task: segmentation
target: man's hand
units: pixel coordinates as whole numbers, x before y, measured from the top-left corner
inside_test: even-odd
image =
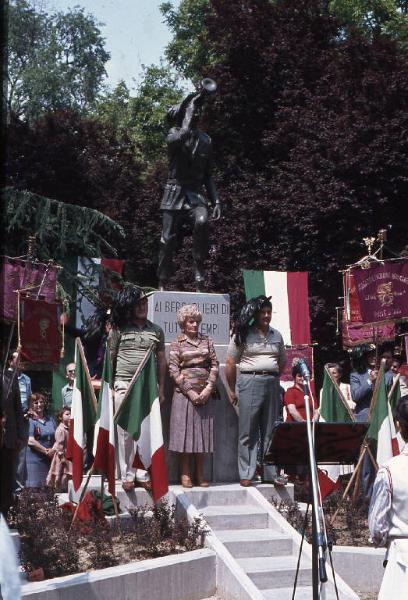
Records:
[[[370,380],[373,385],[376,381],[378,375],[378,371],[377,369],[373,369],[370,373]]]
[[[215,220],[219,220],[221,217],[221,206],[220,202],[216,202],[212,214],[212,219]]]
[[[62,312],[60,316],[60,322],[61,326],[65,326],[68,322],[69,321],[69,317],[67,313],[66,312]]]
[[[231,404],[234,406],[238,405],[238,398],[237,394],[233,391],[229,391],[228,393],[228,397]]]
[[[159,403],[161,407],[163,405],[165,401],[165,397],[164,392],[159,392]]]
[[[16,442],[16,450],[19,451],[23,448],[24,444],[23,440],[18,438]]]

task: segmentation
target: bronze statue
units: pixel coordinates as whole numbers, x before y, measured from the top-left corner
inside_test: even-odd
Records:
[[[211,173],[211,163],[212,147],[211,138],[197,127],[205,99],[216,90],[216,83],[208,77],[202,81],[200,90],[190,94],[179,104],[170,108],[168,115],[174,125],[169,132],[167,138],[169,161],[169,175],[160,206],[163,222],[160,244],[158,272],[159,286],[162,291],[173,272],[173,253],[182,245],[184,226],[186,222],[193,225],[193,256],[197,291],[201,291],[204,280],[204,265],[209,249],[208,201],[202,193],[204,187],[213,206],[212,219],[218,220],[221,216],[221,205]]]

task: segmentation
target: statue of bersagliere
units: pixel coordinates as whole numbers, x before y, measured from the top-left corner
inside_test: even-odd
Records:
[[[211,138],[198,128],[198,123],[207,99],[216,91],[217,86],[214,80],[206,78],[201,81],[199,90],[188,95],[181,103],[170,108],[167,113],[172,125],[167,137],[169,164],[169,174],[160,207],[162,214],[162,231],[160,243],[158,272],[159,286],[162,291],[174,271],[173,262],[173,254],[182,242],[185,222],[192,226],[193,244],[193,256],[196,287],[197,291],[202,291],[205,277],[204,265],[209,249],[209,201],[212,206],[212,218],[217,221],[221,216],[221,203],[211,174],[212,166],[212,145]],[[204,194],[205,189],[208,199]]]

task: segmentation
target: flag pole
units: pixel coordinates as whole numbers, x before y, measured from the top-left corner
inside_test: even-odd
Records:
[[[333,516],[330,520],[330,524],[333,525],[334,522],[343,502],[347,495],[358,473],[359,473],[361,464],[367,450],[366,445],[366,441],[364,440],[358,461],[354,471],[345,489],[342,497]]]
[[[95,410],[96,410],[97,406],[97,402],[95,393],[90,375],[87,361],[85,355],[82,343],[79,337],[77,337],[75,341],[76,341],[76,345],[79,351],[81,358],[85,371],[87,382],[91,391],[91,395],[93,402]]]
[[[114,415],[114,421],[115,421],[120,412],[122,406],[124,406],[126,400],[141,371],[142,371],[150,356],[153,350],[154,344],[152,343],[148,349],[137,369],[130,382],[120,406]]]
[[[389,402],[392,397],[394,392],[397,385],[399,385],[400,378],[400,374],[399,372],[396,376],[396,378],[393,382],[392,386],[389,393],[388,394],[388,400]]]
[[[332,525],[340,509],[342,504],[350,489],[352,484],[361,471],[362,461],[366,453],[368,453],[373,465],[376,470],[378,470],[378,465],[373,456],[368,444],[367,437],[367,433],[362,444],[360,456],[354,471],[347,485],[342,497],[334,514],[330,522]],[[380,382],[378,377],[377,377],[375,386],[372,398],[370,404],[369,413],[368,417],[369,421],[376,404],[379,388]]]
[[[90,479],[94,472],[94,469],[93,464],[88,473],[88,475],[85,484],[82,489],[78,503],[74,513],[73,517],[69,530],[71,530],[77,517],[77,516],[79,509],[87,488],[89,484]]]

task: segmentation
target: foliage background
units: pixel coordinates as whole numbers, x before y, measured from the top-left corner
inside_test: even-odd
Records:
[[[309,270],[313,339],[319,343],[318,362],[341,354],[336,332],[336,306],[342,305],[340,270],[364,254],[362,238],[388,226],[393,250],[407,251],[406,218],[408,129],[407,2],[358,0],[231,0],[182,0],[177,10],[170,1],[162,5],[163,15],[173,35],[163,63],[146,67],[141,85],[131,92],[123,82],[111,91],[104,80],[104,66],[108,57],[97,21],[75,9],[64,15],[36,15],[27,0],[11,1],[9,77],[18,84],[9,101],[7,184],[74,205],[97,209],[124,226],[126,240],[117,244],[119,255],[127,259],[132,277],[141,284],[156,286],[156,260],[161,224],[158,207],[166,175],[166,109],[181,97],[183,77],[197,83],[205,75],[216,79],[220,90],[207,110],[202,127],[212,135],[215,151],[215,176],[225,208],[222,219],[212,225],[212,242],[208,271],[208,290],[230,292],[234,311],[243,300],[241,269]],[[194,289],[190,266],[191,240],[187,238],[171,289]],[[81,45],[67,46],[67,40],[81,39]],[[67,56],[54,48],[71,48]],[[27,45],[26,32],[36,41]]]

